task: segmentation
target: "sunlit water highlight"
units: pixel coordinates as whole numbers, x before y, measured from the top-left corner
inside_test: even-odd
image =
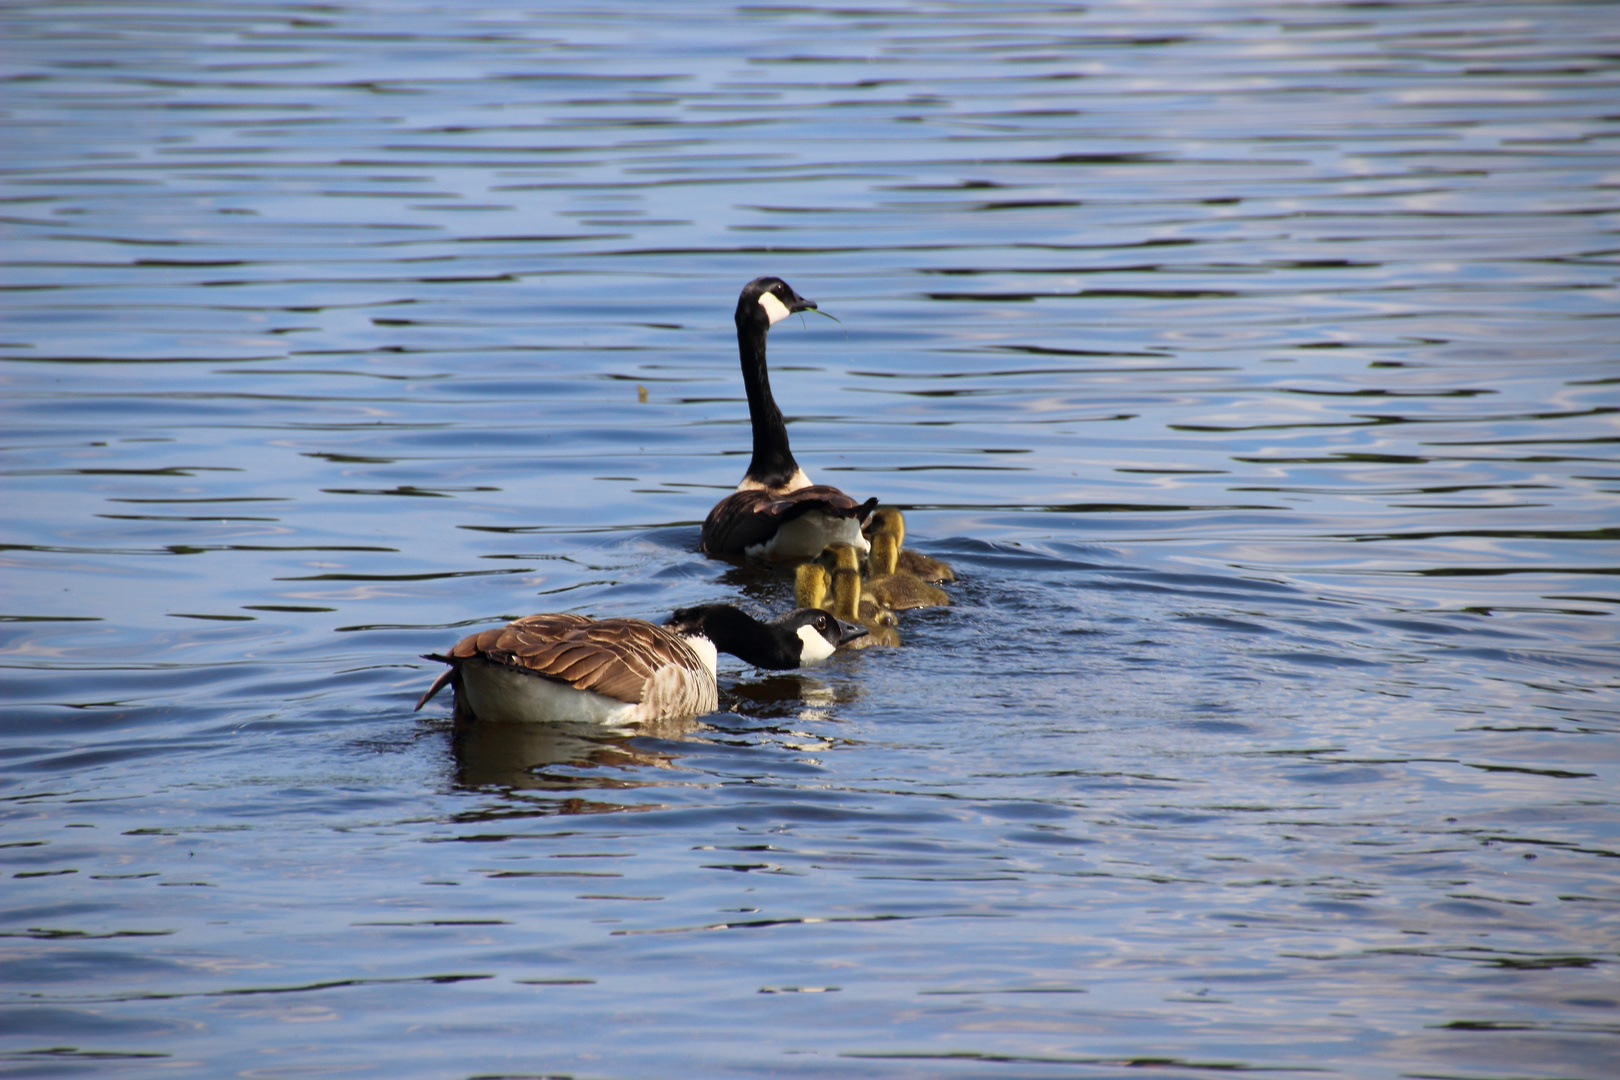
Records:
[[[1616,209],[1620,26],[1606,4],[907,4],[521,10],[465,6],[139,3],[10,6],[0,12],[0,468],[4,475],[0,1041],[8,1075],[1048,1077],[1317,1070],[1354,1077],[1610,1077],[1620,1060],[1617,565],[1620,507]],[[724,712],[627,739],[542,727],[451,732],[442,707],[410,712],[437,666],[418,659],[471,629],[541,609],[650,616],[717,598],[779,611],[788,579],[699,557],[696,522],[744,469],[749,438],[729,312],[743,282],[776,272],[842,322],[790,320],[772,332],[773,383],[812,476],[907,509],[914,544],[958,567],[953,607],[907,617],[903,643],[786,676],[724,668]]]

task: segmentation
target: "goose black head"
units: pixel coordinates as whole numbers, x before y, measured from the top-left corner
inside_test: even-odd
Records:
[[[772,623],[791,630],[801,643],[800,665],[820,662],[833,654],[837,648],[869,633],[866,627],[838,619],[826,611],[815,608],[797,608],[772,620]]]
[[[800,296],[780,278],[764,275],[751,281],[741,292],[734,319],[739,326],[761,326],[767,329],[792,313],[816,309],[816,304]]]
[[[774,669],[790,669],[818,662],[832,655],[838,646],[868,633],[864,627],[841,621],[825,611],[812,608],[798,608],[765,622],[758,621],[732,605],[712,604],[679,609],[664,623],[668,629],[684,636],[704,636],[717,648],[758,667]]]

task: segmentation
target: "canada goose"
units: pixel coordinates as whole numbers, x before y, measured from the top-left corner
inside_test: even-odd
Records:
[[[884,605],[895,610],[903,610],[933,606],[948,606],[951,600],[944,591],[909,574],[896,571],[899,541],[895,533],[886,530],[873,532],[871,556],[869,563],[870,576],[864,586],[865,592]]]
[[[866,551],[868,544],[859,527],[876,504],[876,498],[861,504],[833,486],[813,485],[792,455],[784,420],[769,387],[765,342],[770,327],[792,313],[817,308],[777,277],[760,277],[750,282],[741,292],[735,314],[741,367],[748,400],[753,439],[752,459],[737,491],[718,502],[702,525],[700,548],[708,554],[725,557],[811,558],[832,540],[845,540]]]
[[[418,711],[446,685],[454,686],[456,720],[513,721],[553,720],[619,725],[704,713],[717,709],[716,654],[721,649],[761,668],[790,669],[824,660],[840,645],[868,633],[863,627],[844,622],[821,610],[795,609],[764,623],[727,604],[678,609],[663,627],[631,617],[596,620],[577,614],[536,614],[462,638],[446,655],[430,654],[425,657],[452,665],[420,697]]]
[[[913,550],[903,549],[905,530],[904,520],[900,511],[891,507],[882,507],[873,512],[867,532],[869,540],[878,533],[886,531],[894,533],[899,551],[895,572],[906,573],[923,581],[937,583],[954,581],[956,577],[951,567],[945,563]]]

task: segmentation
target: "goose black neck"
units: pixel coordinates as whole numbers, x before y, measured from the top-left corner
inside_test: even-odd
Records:
[[[771,669],[790,669],[800,667],[802,640],[782,627],[759,621],[731,605],[708,605],[703,607],[684,609],[675,613],[670,625],[683,634],[702,634],[719,650],[735,656],[757,667]]]
[[[748,399],[753,439],[752,459],[745,477],[768,488],[775,488],[787,484],[800,469],[790,449],[785,422],[770,390],[766,357],[766,341],[768,325],[762,318],[745,318],[739,313],[737,324],[739,351],[744,383]]]

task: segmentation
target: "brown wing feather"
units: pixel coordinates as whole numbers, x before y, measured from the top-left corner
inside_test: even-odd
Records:
[[[812,510],[818,510],[832,517],[860,518],[869,515],[876,503],[875,499],[861,504],[837,488],[826,485],[811,485],[786,494],[775,494],[762,490],[738,491],[722,500],[711,510],[702,527],[700,548],[707,553],[725,556],[743,554],[748,548],[765,542],[783,525]]]
[[[707,670],[699,656],[679,636],[643,620],[621,618],[597,620],[574,614],[538,614],[464,637],[449,652],[451,662],[477,658],[530,671],[540,676],[632,704],[641,704],[647,683],[659,669],[673,665],[707,677]]]

